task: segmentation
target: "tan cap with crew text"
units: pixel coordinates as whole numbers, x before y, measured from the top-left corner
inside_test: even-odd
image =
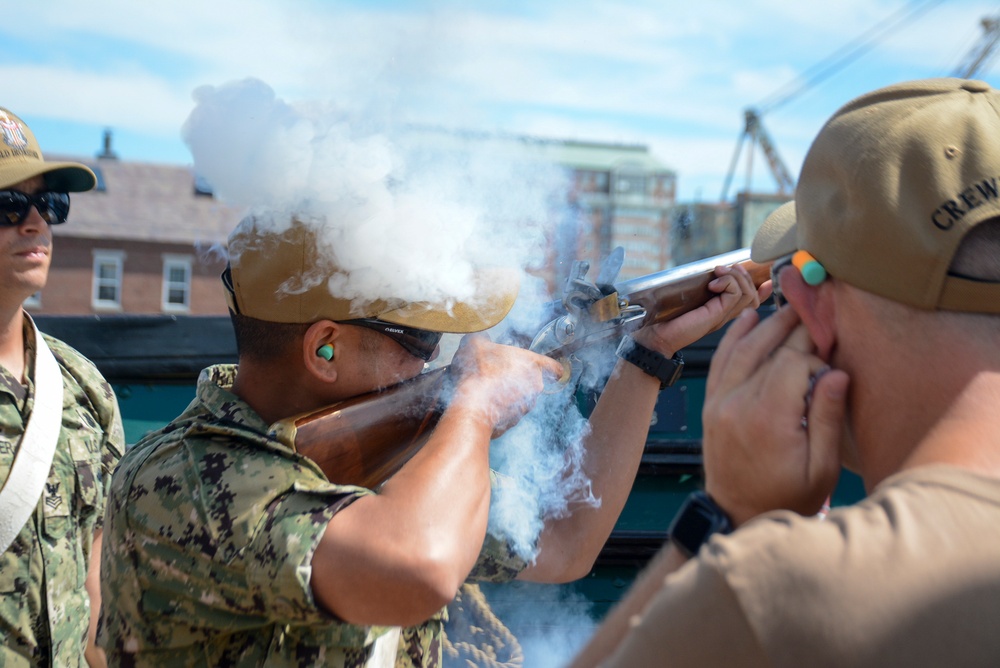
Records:
[[[991,218],[1000,217],[1000,93],[982,81],[942,78],[907,82],[883,88],[857,98],[839,109],[820,131],[805,157],[794,200],[773,213],[755,236],[751,257],[758,262],[770,261],[798,249],[809,251],[833,277],[872,293],[919,308],[1000,313],[1000,284],[951,275],[948,270],[958,246],[969,229]]]

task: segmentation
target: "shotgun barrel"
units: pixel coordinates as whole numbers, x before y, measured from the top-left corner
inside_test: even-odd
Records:
[[[627,296],[630,303],[641,306],[646,314],[639,326],[670,320],[705,304],[715,295],[706,287],[715,278],[714,271],[716,266],[741,265],[749,272],[754,283],[758,287],[770,278],[770,264],[761,264],[750,261],[750,250],[745,248],[619,283],[615,287],[619,295]]]

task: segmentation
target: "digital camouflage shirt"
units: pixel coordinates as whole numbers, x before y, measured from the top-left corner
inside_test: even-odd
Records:
[[[291,450],[292,434],[269,425],[230,391],[237,368],[226,365],[206,368],[199,379],[196,398],[181,415],[164,428],[142,439],[123,457],[110,491],[103,550],[102,607],[99,642],[107,651],[110,665],[161,666],[364,666],[370,659],[375,641],[389,629],[345,624],[317,606],[310,585],[312,556],[331,517],[358,498],[375,492],[358,487],[331,484],[315,464]],[[402,630],[395,666],[436,666],[440,664],[443,611],[422,625]],[[477,567],[483,576],[499,579],[513,578],[525,564],[491,541]]]
[[[112,473],[124,448],[124,435],[116,399],[111,388],[91,362],[67,345],[48,336],[44,337],[62,372],[64,386],[62,424],[52,467],[34,514],[0,558],[0,668],[15,666],[86,666],[83,656],[90,614],[89,599],[84,587],[95,530],[102,528],[104,504]],[[26,387],[0,366],[0,480],[5,483],[34,403],[34,386],[30,377]],[[26,328],[28,369],[34,368],[33,334]]]

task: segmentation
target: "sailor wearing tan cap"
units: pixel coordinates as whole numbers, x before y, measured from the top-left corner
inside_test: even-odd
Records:
[[[563,368],[552,359],[476,336],[466,336],[450,367],[456,382],[453,396],[423,447],[377,490],[331,482],[315,464],[294,452],[294,434],[282,420],[415,377],[435,354],[441,332],[476,333],[496,325],[512,307],[518,288],[505,271],[479,273],[471,298],[445,304],[353,299],[336,292],[347,277],[320,240],[322,225],[294,221],[278,230],[251,216],[229,237],[230,269],[224,274],[239,351],[239,366],[214,366],[202,372],[197,398],[183,415],[130,450],[117,471],[109,506],[101,640],[113,665],[432,666],[442,662],[442,612],[468,576],[494,580],[569,581],[589,572],[626,499],[639,464],[660,380],[625,362],[620,362],[593,416],[585,467],[600,503],[548,522],[539,539],[537,559],[531,565],[486,530],[491,495],[490,438],[515,424],[533,404],[546,379],[559,378]],[[668,357],[761,299],[745,269],[721,269],[711,288],[720,294],[698,310],[635,335],[641,344]]]
[[[774,260],[778,291],[789,305],[761,323],[749,312],[735,321],[712,359],[704,415],[707,496],[675,518],[673,540],[573,664],[577,666],[993,666],[1000,656],[1000,530],[1000,140],[1000,93],[979,80],[935,79],[898,84],[862,96],[844,106],[824,125],[805,158],[795,199],[767,219],[753,243],[756,261]],[[861,475],[869,496],[854,506],[834,509],[822,520],[815,515],[836,484],[841,464]],[[793,263],[783,261],[797,250],[806,252]]]
[[[86,655],[94,666],[104,663],[93,643],[99,605],[99,560],[106,489],[125,444],[115,395],[93,364],[64,343],[39,332],[21,306],[26,299],[45,288],[53,249],[52,225],[65,223],[70,209],[70,192],[89,191],[96,183],[94,174],[82,164],[45,161],[32,131],[14,113],[0,107],[0,375],[0,568],[0,666],[82,666]]]

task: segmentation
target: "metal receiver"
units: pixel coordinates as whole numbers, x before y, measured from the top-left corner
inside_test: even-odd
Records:
[[[575,261],[566,282],[562,299],[562,313],[540,329],[529,347],[531,351],[557,358],[573,359],[576,351],[605,340],[616,339],[647,324],[665,321],[683,314],[704,304],[715,295],[706,287],[714,278],[715,267],[749,262],[750,251],[746,248],[726,253],[627,281],[615,282],[624,260],[624,250],[620,247],[614,249],[602,263],[595,282],[588,281],[589,262]],[[767,278],[754,281],[758,285]]]

